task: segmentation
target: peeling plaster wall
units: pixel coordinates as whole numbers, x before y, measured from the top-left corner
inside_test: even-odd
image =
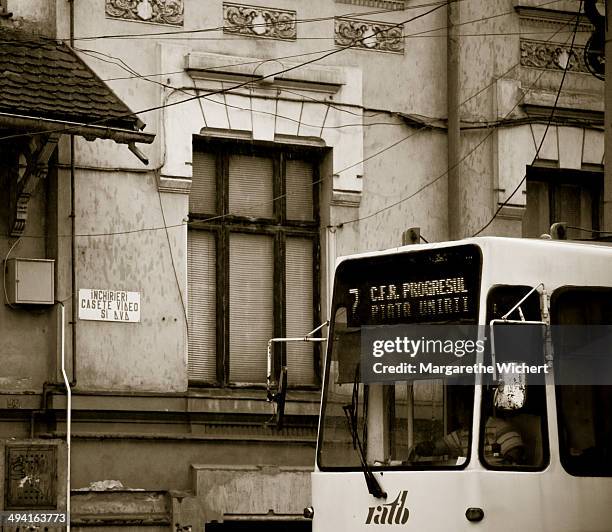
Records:
[[[253,464],[264,466],[311,467],[313,463],[313,445],[300,444],[245,441],[195,441],[142,441],[137,444],[129,440],[113,440],[97,441],[93,439],[75,440],[73,448],[73,474],[72,479],[74,488],[87,488],[92,481],[110,479],[119,481],[128,489],[190,490],[194,488],[188,474],[190,464],[209,464],[210,469],[216,464],[232,464],[237,467]],[[150,467],[154,463],[163,467]],[[90,460],[92,456],[98,457],[95,461]]]
[[[8,25],[15,29],[33,33],[40,34],[51,37],[55,37],[56,13],[56,5],[55,1],[43,0],[29,0],[25,2],[22,0],[6,0],[6,11],[13,14],[7,21]]]
[[[43,383],[51,378],[55,357],[55,344],[57,325],[57,316],[55,310],[47,304],[34,307],[16,306],[12,308],[5,304],[4,284],[0,289],[0,361],[0,391],[32,391],[41,390]],[[40,259],[49,258],[46,247],[48,239],[44,237],[47,227],[45,198],[48,192],[44,181],[36,190],[29,203],[29,218],[25,233],[21,239],[8,236],[9,230],[8,194],[0,194],[0,241],[1,281],[5,283],[4,270],[4,260],[10,252],[9,258],[25,258]],[[0,176],[0,184],[4,185],[4,176]]]
[[[177,196],[159,197],[155,177],[152,173],[100,172],[91,171],[79,175],[76,214],[79,235],[77,239],[77,270],[78,288],[124,290],[140,293],[141,323],[100,322],[80,320],[78,326],[77,363],[78,385],[84,389],[141,390],[171,392],[186,390],[186,335],[185,314],[181,300],[185,283],[185,228],[181,226],[165,230],[161,207],[167,219],[174,219]],[[142,227],[152,230],[139,231]]]
[[[157,134],[155,144],[142,147],[152,161],[145,169],[126,148],[107,141],[88,142],[77,139],[77,230],[78,234],[118,232],[161,225],[159,198],[164,202],[167,226],[180,225],[187,214],[191,156],[190,137],[204,126],[232,128],[232,124],[190,124],[194,120],[215,120],[214,105],[210,102],[179,104],[189,96],[179,91],[196,83],[182,71],[188,54],[215,54],[266,59],[297,54],[305,55],[264,64],[267,73],[317,57],[309,53],[333,48],[334,15],[368,12],[372,9],[323,1],[301,3],[279,0],[273,8],[296,10],[298,19],[326,17],[330,20],[298,24],[298,38],[295,42],[230,36],[219,31],[137,39],[102,39],[77,43],[77,47],[106,53],[95,58],[88,51],[79,54],[135,112],[168,103],[176,104],[164,110],[140,114],[148,130]],[[344,102],[372,108],[437,117],[445,115],[445,40],[441,38],[406,38],[404,54],[356,50],[338,51],[313,66],[335,69],[347,78],[339,93],[330,98],[331,110],[305,98],[302,111],[289,102],[278,103],[277,134],[294,123],[281,118],[299,111],[305,124],[341,126],[320,131],[299,128],[296,134],[321,136],[333,150],[332,174],[341,174],[333,180],[334,189],[357,193],[362,204],[349,207],[331,197],[331,204],[324,204],[322,217],[336,223],[364,216],[411,193],[445,170],[445,136],[431,131],[418,132],[390,113],[362,110],[358,107],[341,108]],[[78,387],[116,390],[176,391],[186,389],[185,340],[184,319],[164,230],[131,234],[77,239],[78,288],[122,289],[142,292],[142,324],[126,324],[78,321]],[[403,230],[412,225],[422,225],[424,233],[434,239],[445,238],[445,181],[441,179],[413,199],[369,221],[337,230],[339,255],[398,244]],[[81,36],[178,31],[173,28],[105,18],[103,1],[84,0],[75,4],[75,26]],[[222,24],[222,2],[186,2],[184,30],[218,27]],[[181,290],[186,291],[185,229],[169,229],[173,257]],[[443,9],[406,24],[405,35],[416,34],[446,25]],[[397,23],[425,12],[426,8],[370,15],[371,20]],[[166,73],[147,80],[134,78],[111,58],[118,57],[140,74]],[[220,105],[223,118],[228,114],[240,123],[240,113]],[[254,136],[270,133],[252,124]],[[267,101],[250,98],[254,110]],[[308,98],[327,99],[326,93],[311,93]],[[160,83],[180,88],[171,95]],[[154,171],[161,172],[159,193]],[[95,166],[112,170],[98,173]],[[388,146],[410,136],[394,148]],[[229,103],[240,104],[238,95]],[[339,172],[349,166],[346,177]],[[178,178],[170,182],[163,174]]]

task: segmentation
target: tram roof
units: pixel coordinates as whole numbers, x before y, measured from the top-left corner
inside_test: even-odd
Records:
[[[481,281],[484,286],[492,286],[500,284],[519,284],[533,286],[543,283],[551,290],[564,286],[612,286],[612,247],[609,243],[539,239],[496,237],[475,237],[461,240],[405,246],[341,257],[338,258],[337,265],[346,260],[374,257],[470,245],[478,246],[482,255],[482,272]]]
[[[345,260],[371,257],[391,254],[459,246],[471,244],[476,245],[484,251],[507,250],[532,254],[544,253],[548,254],[553,253],[567,254],[602,255],[612,257],[612,242],[541,239],[485,236],[483,237],[476,237],[459,240],[437,242],[415,245],[408,245],[389,248],[383,250],[369,251],[338,257],[337,262],[341,262]]]

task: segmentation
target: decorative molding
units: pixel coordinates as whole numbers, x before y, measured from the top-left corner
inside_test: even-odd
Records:
[[[332,193],[331,206],[350,207],[354,208],[358,208],[360,205],[362,197],[362,192],[357,192],[338,190],[334,188]]]
[[[329,174],[337,173],[333,180],[334,189],[358,193],[363,189],[364,180],[357,177],[364,174],[363,162],[354,163],[363,159],[363,130],[362,117],[363,91],[361,71],[353,66],[334,66],[317,64],[302,66],[298,62],[269,60],[199,52],[188,52],[183,48],[162,43],[161,50],[160,72],[170,72],[183,69],[191,79],[184,79],[181,83],[202,95],[222,89],[217,96],[187,101],[188,95],[178,90],[168,91],[169,112],[164,115],[164,134],[160,141],[171,146],[160,172],[164,179],[190,179],[192,175],[192,149],[193,135],[201,135],[216,130],[215,134],[225,131],[235,135],[248,135],[254,141],[305,143],[311,145],[318,138],[317,144],[332,148],[327,159],[325,171]],[[287,70],[282,74],[268,77],[264,82],[230,90],[222,90],[238,79],[238,84],[281,70]],[[351,134],[338,134],[343,129]],[[301,67],[288,71],[292,66]],[[179,106],[172,102],[183,102]]]
[[[163,192],[181,194],[189,194],[192,182],[191,177],[185,178],[174,176],[167,176],[159,174],[157,182],[159,191]]]
[[[516,221],[522,221],[526,208],[525,206],[519,205],[508,204],[503,201],[498,201],[498,205],[502,207],[497,214],[497,218]],[[526,195],[526,191],[522,191],[522,195]]]
[[[31,196],[46,177],[48,172],[48,161],[55,150],[60,137],[60,133],[54,133],[47,136],[42,135],[35,137],[31,144],[33,151],[21,155],[26,159],[26,165],[22,175],[16,174],[16,183],[11,183],[9,222],[10,234],[13,238],[22,236],[25,230],[28,216],[28,206]]]
[[[521,25],[526,25],[537,26],[541,28],[559,29],[562,26],[573,28],[576,22],[576,13],[556,10],[533,7],[516,7],[515,9],[519,16]],[[585,15],[581,14],[578,27],[578,31],[593,31],[594,28]]]
[[[183,26],[184,18],[184,9],[183,0],[106,0],[106,17],[139,22],[145,22],[177,26]]]
[[[404,54],[403,24],[400,26],[392,24],[349,18],[343,18],[337,17],[335,20],[335,44],[342,46],[351,46],[355,48],[368,50],[390,52]]]
[[[361,6],[378,8],[382,9],[397,10],[401,10],[405,9],[406,0],[334,0],[338,3],[357,5]]]
[[[192,79],[197,80],[231,81],[241,83],[248,81],[258,81],[268,73],[266,87],[281,88],[290,85],[292,89],[314,90],[333,94],[338,92],[347,81],[345,73],[335,67],[316,65],[310,65],[304,66],[297,62],[288,61],[264,60],[256,58],[192,52],[185,56],[185,68]],[[280,74],[269,76],[275,71],[288,70]],[[260,67],[254,69],[252,65],[260,63]],[[212,87],[207,85],[207,90]]]
[[[578,46],[571,48],[567,45],[557,43],[527,40],[520,40],[521,55],[520,64],[525,67],[563,71],[569,61],[568,71],[590,74],[584,62],[584,47]]]
[[[603,129],[604,125],[604,111],[599,111],[580,108],[576,109],[568,108],[556,108],[551,122],[551,114],[552,104],[548,105],[529,103],[525,103],[520,107],[524,110],[528,117],[534,119],[532,123],[537,123],[536,120],[540,119],[540,123],[556,123],[560,125],[570,125],[576,127],[582,127],[596,129]]]
[[[228,3],[223,2],[223,9],[224,25],[223,32],[229,34],[248,36],[252,37],[282,40],[297,40],[296,11],[269,8],[258,6],[252,6]]]

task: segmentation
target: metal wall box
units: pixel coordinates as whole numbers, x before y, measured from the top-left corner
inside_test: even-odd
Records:
[[[39,445],[35,444],[25,445],[8,444],[5,450],[5,509],[57,509],[57,460],[56,447],[52,445]],[[24,525],[23,530],[27,529]]]
[[[52,305],[54,301],[54,260],[49,259],[12,258],[5,262],[5,282],[7,299],[10,304],[45,305]]]

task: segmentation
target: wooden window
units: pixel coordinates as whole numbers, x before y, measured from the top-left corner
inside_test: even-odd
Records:
[[[562,170],[554,168],[528,167],[527,172],[527,206],[523,218],[523,237],[537,238],[544,233],[548,233],[551,224],[557,222],[567,222],[569,226],[596,231],[600,229],[601,225],[603,178],[603,172]],[[568,233],[568,239],[584,239],[597,238],[597,233],[569,228]]]
[[[193,178],[189,201],[190,221],[188,244],[189,376],[192,385],[260,385],[265,383],[267,366],[267,341],[273,337],[304,336],[320,322],[319,261],[318,169],[321,153],[320,149],[249,143],[223,139],[196,138],[194,142]],[[283,357],[287,360],[289,386],[317,386],[319,382],[319,346],[309,343],[274,343],[274,358],[277,365]]]

